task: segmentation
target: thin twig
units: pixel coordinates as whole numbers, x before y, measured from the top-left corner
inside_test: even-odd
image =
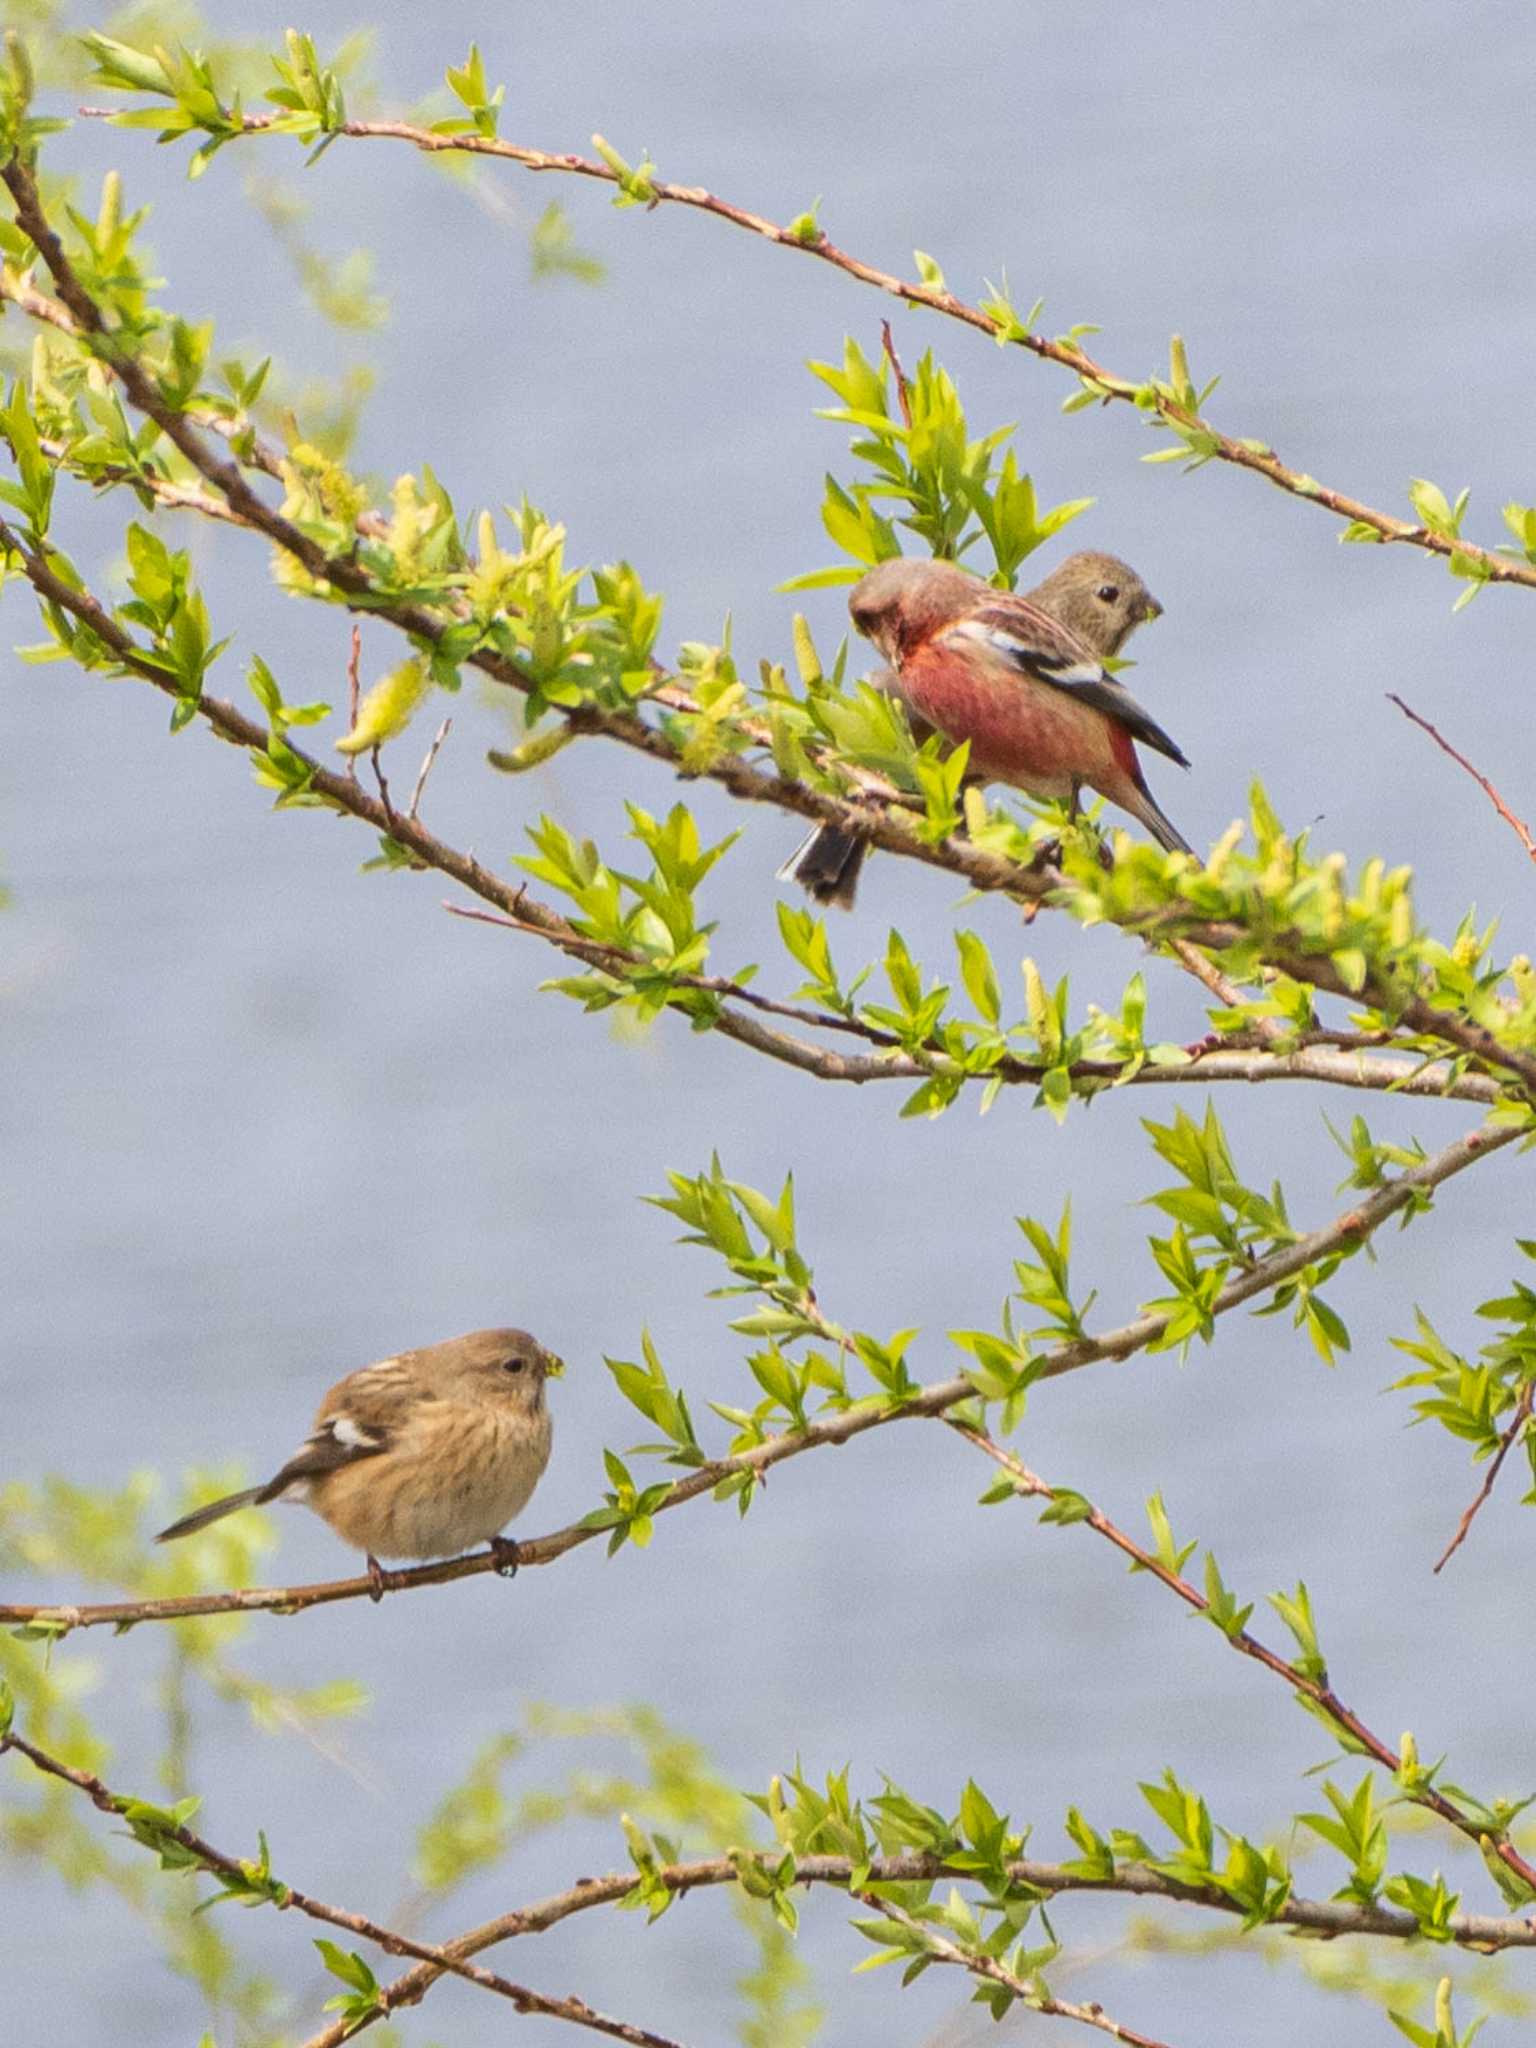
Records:
[[[658,971],[643,955],[577,933],[572,926],[561,932],[519,916],[494,914],[445,900],[442,906],[450,915],[472,922],[539,937],[570,956],[609,974],[615,982]],[[672,985],[737,1001],[762,1013],[785,1017],[816,1029],[849,1033],[877,1046],[896,1047],[895,1036],[858,1018],[770,998],[731,978],[690,973],[674,975],[668,969],[667,978]],[[927,1071],[908,1061],[903,1077]],[[1042,1068],[1028,1077],[1039,1079]]]
[[[1536,1395],[1536,1381],[1527,1380],[1521,1388],[1512,1421],[1502,1436],[1479,1492],[1463,1514],[1451,1540],[1433,1568],[1437,1576],[1465,1540],[1476,1516],[1492,1493],[1504,1460],[1531,1416],[1533,1400]]]
[[[1497,813],[1514,831],[1531,859],[1536,862],[1536,841],[1529,826],[1512,812],[1493,783],[1439,733],[1434,725],[1415,711],[1395,692],[1386,692],[1387,696],[1404,714],[1408,719],[1427,733],[1438,747],[1468,773],[1487,795]]]
[[[1381,1010],[1415,1036],[1442,1041],[1460,1048],[1484,1065],[1518,1076],[1528,1097],[1536,1104],[1536,1053],[1502,1043],[1487,1027],[1452,1009],[1438,1007],[1431,999],[1410,992],[1387,976],[1367,974],[1363,985],[1354,985],[1327,954],[1294,951],[1283,942],[1268,951],[1264,965],[1325,993]],[[1161,945],[1179,937],[1199,947],[1225,951],[1252,938],[1235,920],[1194,920],[1180,906],[1168,906],[1147,916],[1127,918],[1120,927]]]
[[[890,320],[881,320],[882,348],[892,370],[897,400],[904,424],[910,429],[912,422],[912,415],[908,380],[895,346]]]
[[[1245,1007],[1241,992],[1210,956],[1184,939],[1174,939],[1169,946],[1170,953],[1228,1009],[1242,1013]],[[1280,1018],[1253,1016],[1250,1027],[1263,1042],[1273,1044],[1287,1037],[1291,1028]]]
[[[356,731],[360,699],[361,626],[354,621],[351,629],[349,658],[347,668],[348,702],[348,733]],[[356,755],[348,755],[346,772],[352,781],[357,780]]]
[[[1536,587],[1536,565],[1382,512],[1285,464],[1263,440],[1225,435],[1202,416],[1179,403],[1167,386],[1121,377],[1088,355],[1077,343],[1027,330],[1015,316],[995,315],[960,298],[941,285],[906,280],[855,257],[820,233],[810,239],[701,188],[649,178],[650,210],[668,204],[701,211],[767,241],[828,264],[854,279],[914,306],[921,306],[1066,369],[1103,402],[1124,402],[1198,438],[1201,453],[1263,478],[1278,488],[1368,531],[1382,541],[1408,545],[1474,566],[1480,579]],[[429,154],[454,153],[500,158],[535,172],[565,174],[616,185],[622,180],[606,162],[573,154],[542,151],[499,138],[476,135],[445,136],[409,122],[348,119],[333,132],[355,138],[403,141]],[[248,134],[260,133],[286,117],[246,113],[242,124]],[[114,119],[114,108],[81,107],[84,117]]]
[[[410,1956],[438,1972],[446,1971],[510,2001],[518,2011],[557,2018],[641,2048],[680,2048],[673,2039],[597,2012],[578,1997],[550,1997],[472,1963],[442,1947],[420,1942],[362,1915],[334,1907],[295,1888],[275,1885],[269,1902],[365,1939],[392,1955]],[[97,1775],[72,1767],[13,1730],[0,1737],[0,1755],[9,1750],[25,1758],[37,1771],[75,1786],[103,1813],[132,1818],[139,1803],[111,1790]],[[252,1901],[261,1895],[252,1891],[252,1865],[224,1853],[190,1829],[165,1820],[154,1827],[155,1838],[173,1841],[206,1872],[234,1888],[236,1896]]]
[[[39,449],[55,467],[77,476],[98,493],[122,486],[138,492],[148,491],[166,510],[185,510],[237,527],[245,524],[221,498],[161,474],[147,460],[142,468],[113,463],[84,468],[74,464],[68,444],[52,436],[38,435]],[[0,299],[8,295],[0,288]]]
[[[381,803],[390,837],[398,839],[399,822],[392,805],[388,783],[382,766],[381,747],[376,745],[368,749]]]
[[[425,787],[440,751],[452,727],[452,719],[450,715],[442,720],[421,765],[413,790],[407,815],[412,822],[416,821]]]

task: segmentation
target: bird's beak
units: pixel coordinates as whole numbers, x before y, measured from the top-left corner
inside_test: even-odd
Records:
[[[558,1378],[563,1376],[565,1371],[564,1361],[558,1355],[545,1351],[543,1355],[543,1370],[546,1378]]]
[[[1163,606],[1149,593],[1146,598],[1141,617],[1143,622],[1150,622],[1161,616],[1163,612]]]

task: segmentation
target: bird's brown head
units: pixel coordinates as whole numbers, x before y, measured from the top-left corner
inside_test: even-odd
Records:
[[[1115,655],[1138,625],[1160,616],[1162,608],[1133,569],[1118,557],[1093,551],[1082,551],[1069,556],[1032,592],[1030,598],[1069,629],[1100,657]]]
[[[474,1398],[507,1403],[534,1412],[543,1405],[545,1380],[563,1373],[563,1360],[542,1346],[527,1332],[513,1327],[473,1332],[417,1354],[417,1361],[445,1383]]]
[[[849,601],[850,616],[857,631],[873,642],[885,659],[897,668],[911,650],[970,610],[987,591],[981,579],[952,563],[897,556],[875,566],[852,588]]]

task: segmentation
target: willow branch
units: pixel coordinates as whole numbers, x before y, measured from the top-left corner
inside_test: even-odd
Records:
[[[330,555],[299,528],[265,503],[249,484],[240,463],[212,448],[185,413],[165,399],[156,380],[109,327],[101,310],[76,273],[58,235],[44,213],[34,178],[20,158],[14,157],[0,169],[0,178],[10,193],[17,223],[39,252],[81,340],[107,364],[136,408],[154,422],[183,457],[217,490],[232,512],[294,556],[314,578],[331,582],[351,596],[366,596],[372,589],[371,579],[354,564]]]
[[[710,1028],[821,1079],[838,1082],[920,1081],[935,1075],[957,1076],[970,1084],[998,1079],[1008,1085],[1039,1085],[1050,1070],[1045,1063],[1004,1054],[984,1070],[964,1071],[937,1037],[929,1037],[921,1054],[901,1050],[893,1034],[858,1017],[775,999],[730,978],[662,969],[643,954],[585,936],[550,911],[537,922],[521,915],[497,915],[445,902],[449,914],[501,929],[532,935],[611,978],[616,988],[664,977],[669,987],[696,992],[818,1030],[854,1035],[882,1050],[875,1057],[837,1054],[790,1035],[741,1028],[743,1020],[724,1015],[710,1020]],[[1183,1064],[1081,1059],[1065,1069],[1076,1085],[1108,1087],[1300,1080],[1372,1091],[1492,1103],[1500,1098],[1499,1086],[1485,1075],[1456,1075],[1447,1064],[1366,1056],[1361,1034],[1299,1033],[1292,1050],[1272,1051],[1205,1038],[1180,1048]],[[1370,1045],[1391,1045],[1389,1034],[1372,1034]],[[1270,1045],[1288,1032],[1262,1033]],[[1213,968],[1214,979],[1232,988]]]
[[[1087,1877],[1065,1865],[1021,1858],[1006,1864],[1008,1879],[1050,1897],[1090,1893],[1160,1900],[1242,1918],[1244,1909],[1217,1888],[1184,1885],[1141,1863],[1118,1862],[1111,1877]],[[466,1959],[507,1941],[541,1933],[578,1913],[615,1905],[632,1894],[637,1878],[633,1870],[582,1879],[569,1889],[499,1915],[441,1945],[447,1953]],[[1267,1924],[1298,1929],[1325,1938],[1375,1938],[1413,1943],[1421,1938],[1414,1916],[1393,1907],[1290,1896]],[[1455,1914],[1446,1922],[1452,1943],[1479,1954],[1536,1946],[1536,1921],[1514,1916]],[[870,1859],[867,1882],[885,1884],[974,1880],[974,1871],[952,1866],[937,1856],[912,1853]],[[658,1867],[653,1880],[680,1897],[697,1889],[731,1885],[739,1880],[739,1865],[725,1856]],[[849,1857],[808,1854],[795,1859],[794,1884],[848,1889],[856,1868]],[[381,1989],[381,2017],[417,2002],[443,1973],[438,1966],[420,1963]],[[350,2035],[342,2022],[311,2037],[303,2048],[338,2048]],[[761,1858],[765,1876],[775,1874],[780,1856],[775,1851]]]
[[[726,978],[679,974],[675,985],[728,1000],[710,1020],[712,1030],[747,1048],[824,1080],[839,1082],[918,1081],[946,1068],[949,1056],[935,1043],[931,1059],[898,1052],[888,1032],[832,1012],[777,1002]],[[412,810],[403,818],[383,796],[370,797],[352,771],[330,771],[288,740],[290,749],[304,764],[311,790],[405,848],[418,863],[457,882],[501,914],[490,921],[541,937],[572,957],[621,975],[658,973],[643,957],[584,938],[553,908],[505,882],[431,833]],[[1116,1062],[1079,1062],[1072,1070],[1074,1080],[1109,1084],[1164,1085],[1185,1081],[1311,1080],[1353,1088],[1492,1102],[1498,1088],[1484,1076],[1455,1076],[1442,1065],[1410,1066],[1324,1043],[1284,1053],[1244,1052],[1203,1043],[1191,1049],[1189,1066],[1143,1066],[1132,1077]],[[93,596],[65,581],[2,520],[0,543],[9,548],[39,596],[85,623],[121,664],[168,695],[176,696],[176,686]],[[817,1029],[855,1034],[880,1048],[879,1056],[848,1056],[763,1025],[739,1013],[742,1006],[790,1018]],[[220,737],[257,755],[266,752],[268,731],[227,701],[203,694],[197,712]],[[1046,1067],[1009,1056],[996,1068],[1007,1083],[1039,1085]],[[975,852],[956,840],[956,850]]]
[[[247,524],[225,501],[189,484],[182,483],[149,467],[136,470],[120,464],[108,464],[87,472],[72,462],[67,444],[52,437],[39,434],[39,448],[55,466],[81,478],[97,489],[125,487],[147,490],[164,509],[190,511],[213,520],[242,527]]]
[[[1481,1066],[1516,1077],[1525,1092],[1536,1104],[1536,1052],[1507,1044],[1481,1023],[1378,975],[1368,973],[1362,986],[1353,985],[1326,954],[1295,949],[1282,938],[1265,950],[1265,965],[1322,992],[1357,1004],[1363,1002],[1393,1017],[1400,1027],[1419,1037],[1449,1044],[1472,1056]],[[1252,939],[1235,921],[1204,921],[1175,906],[1138,918],[1127,918],[1121,929],[1138,932],[1151,942],[1164,944],[1180,939],[1221,952]]]
[[[1324,1226],[1242,1268],[1222,1287],[1209,1312],[1218,1317],[1273,1289],[1330,1254],[1356,1251],[1389,1219],[1483,1158],[1492,1155],[1523,1136],[1516,1126],[1472,1129],[1418,1165],[1379,1186]],[[279,1588],[256,1588],[113,1603],[0,1604],[0,1623],[27,1625],[61,1636],[79,1628],[171,1621],[207,1614],[270,1611],[288,1614],[341,1600],[374,1596],[374,1581],[365,1577]],[[967,1377],[961,1376],[929,1384],[895,1406],[874,1397],[741,1452],[706,1462],[675,1483],[650,1512],[656,1515],[675,1508],[742,1474],[761,1475],[783,1460],[826,1445],[840,1444],[892,1422],[943,1415],[977,1392]],[[1124,1361],[1154,1343],[1169,1328],[1170,1315],[1148,1311],[1117,1328],[1060,1344],[1038,1355],[1038,1378],[1056,1379],[1104,1360]],[[383,1574],[385,1591],[404,1591],[496,1570],[496,1554],[487,1551]],[[518,1540],[521,1563],[536,1566],[550,1563],[602,1533],[576,1523],[545,1537]]]
[[[850,1894],[920,1941],[922,1952],[935,1962],[958,1967],[972,1975],[1005,1988],[1025,2008],[1046,2017],[1066,2018],[1100,2031],[1129,2048],[1167,2048],[1167,2044],[1113,2019],[1097,2004],[1058,2000],[1038,1983],[1021,1977],[998,1958],[979,1952],[969,1952],[939,1933],[933,1925],[915,1919],[894,1902],[877,1893],[859,1889]]]
[[[288,741],[290,752],[304,765],[307,788],[333,806],[368,823],[425,867],[438,871],[497,909],[514,929],[537,932],[576,957],[587,958],[592,950],[559,913],[535,899],[526,888],[508,885],[475,860],[440,841],[414,816],[400,817],[381,788],[378,798],[368,794],[354,773],[329,770]],[[177,696],[176,686],[93,596],[67,582],[4,521],[0,519],[0,545],[9,550],[40,597],[86,624],[122,666],[168,695]],[[771,1058],[829,1079],[858,1081],[887,1077],[882,1062],[850,1060],[768,1028],[736,1010],[723,1008],[712,1021],[713,1030]],[[204,693],[198,700],[197,713],[222,738],[256,755],[267,752],[268,731],[227,702]],[[1015,864],[983,856],[997,866],[1013,868]],[[852,807],[831,805],[838,812]]]
[[[444,875],[502,913],[495,921],[519,931],[538,933],[560,949],[586,961],[600,954],[611,966],[622,956],[634,969],[651,971],[641,955],[625,955],[584,940],[557,911],[535,898],[526,887],[510,885],[430,832],[412,812],[401,817],[382,787],[378,796],[369,795],[350,768],[345,773],[329,769],[288,740],[289,752],[303,764],[308,789],[328,804],[367,823],[407,852],[415,863]],[[67,582],[4,521],[0,519],[0,546],[10,551],[40,598],[86,624],[121,666],[168,695],[177,696],[175,684],[145,654],[96,598]],[[872,1061],[864,1070],[727,1010],[714,1021],[713,1029],[772,1057],[834,1079],[885,1078],[882,1066]],[[219,737],[259,757],[267,752],[269,732],[230,703],[203,693],[196,711]],[[839,1019],[768,1002],[738,983],[681,975],[678,986],[729,990],[760,1008],[772,1008],[819,1022],[823,1028],[864,1029]]]
[[[1356,1748],[1394,1776],[1404,1797],[1440,1818],[1474,1843],[1489,1847],[1509,1869],[1536,1893],[1536,1868],[1520,1854],[1504,1832],[1494,1833],[1483,1818],[1468,1815],[1431,1784],[1410,1782],[1400,1775],[1401,1757],[1340,1699],[1325,1675],[1313,1676],[1263,1643],[1245,1628],[1219,1626],[1219,1633],[1232,1649],[1263,1666],[1316,1708]],[[1117,1526],[1094,1505],[1075,1500],[1076,1518],[1133,1561],[1135,1568],[1154,1577],[1195,1612],[1211,1619],[1211,1602],[1200,1589]],[[1018,1495],[1053,1501],[1058,1491],[982,1430],[957,1417],[948,1424],[1005,1471]]]
[[[15,159],[0,172],[12,197],[17,219],[54,277],[64,317],[117,376],[131,402],[160,428],[239,520],[287,551],[307,572],[334,586],[350,602],[435,645],[450,626],[432,608],[390,597],[352,559],[331,555],[253,491],[238,463],[213,449],[189,417],[166,403],[155,380],[107,327],[101,311],[82,283],[42,209],[35,183],[25,165]],[[852,805],[728,755],[702,771],[741,800],[768,802],[801,815],[858,831],[873,844],[957,873],[976,889],[998,890],[1026,903],[1037,903],[1061,881],[1050,867],[1024,867],[953,836],[935,845],[918,836],[901,793],[863,771],[847,770],[874,804]],[[1396,1009],[1411,1027],[1463,1047],[1485,1065],[1516,1075],[1536,1098],[1536,1055],[1504,1046],[1493,1033],[1393,987],[1350,988],[1325,956],[1276,957],[1271,964],[1326,991]],[[1169,912],[1133,928],[1172,948],[1182,965],[1224,996],[1236,993],[1215,968],[1202,967],[1196,946],[1229,947],[1240,936],[1235,927],[1203,925]],[[588,705],[565,714],[572,730],[611,737],[675,768],[680,764],[672,741],[636,713]],[[802,1048],[737,1021],[719,1028],[790,1064],[816,1069]],[[531,686],[513,661],[483,648],[468,659],[497,680],[526,693]],[[679,710],[697,711],[690,693],[665,681],[652,691],[653,700]],[[873,1078],[871,1074],[838,1071],[835,1057],[824,1078]],[[385,829],[399,840],[393,809],[385,803]],[[768,736],[747,720],[742,731],[762,744]],[[4,286],[22,303],[8,271]]]
[[[596,2012],[579,1998],[552,1998],[473,1963],[472,1957],[509,1939],[541,1933],[577,1913],[619,1903],[634,1891],[634,1871],[583,1880],[567,1890],[490,1920],[445,1944],[428,1944],[267,1877],[272,1905],[293,1910],[413,1961],[413,1968],[380,1989],[374,2008],[359,2018],[339,2020],[311,2038],[306,2048],[332,2048],[401,2008],[416,2004],[444,1974],[455,1975],[508,1999],[520,2010],[559,2018],[643,2048],[677,2048],[668,2038]],[[1178,1883],[1146,1865],[1123,1862],[1108,1876],[1088,1877],[1063,1865],[1018,1858],[1006,1866],[1010,1880],[1050,1896],[1086,1892],[1153,1898],[1234,1915],[1244,1910],[1217,1888]],[[1292,1897],[1278,1908],[1273,1923],[1330,1937],[1357,1936],[1412,1941],[1420,1934],[1414,1917],[1390,1907]],[[113,1791],[97,1775],[74,1768],[12,1730],[0,1737],[0,1754],[12,1749],[40,1772],[72,1785],[105,1814],[133,1819],[139,1804]],[[191,1829],[156,1816],[152,1849],[162,1840],[174,1843],[204,1871],[249,1898],[258,1867],[224,1853]],[[1446,1924],[1452,1942],[1481,1953],[1536,1946],[1536,1923],[1522,1918],[1456,1914]],[[964,1881],[974,1874],[935,1855],[908,1854],[874,1859],[858,1869],[864,1884],[922,1883],[948,1878]],[[661,1867],[655,1879],[674,1894],[735,1883],[740,1875],[738,1861],[721,1857]],[[884,1912],[891,1903],[851,1887],[855,1865],[846,1857],[808,1856],[796,1860],[793,1883],[845,1889]],[[1094,2009],[1060,2006],[1059,2016],[1081,2018]],[[777,1871],[778,1853],[763,1858],[766,1873]],[[1141,2042],[1141,2035],[1118,2034],[1117,2038]],[[973,1961],[958,1950],[948,1960]]]
[[[166,402],[156,381],[108,325],[43,212],[34,180],[18,158],[0,169],[18,221],[49,269],[74,332],[112,372],[135,408],[153,420],[187,462],[217,491],[236,522],[258,532],[297,561],[309,575],[334,588],[348,604],[436,647],[452,623],[429,606],[390,596],[355,560],[328,552],[251,488],[239,461],[212,447],[191,416]],[[1005,892],[1021,901],[1038,901],[1051,886],[1050,877],[954,838],[934,846],[920,838],[909,821],[911,801],[876,774],[841,764],[865,801],[856,806],[727,755],[696,771],[740,800],[770,803],[805,818],[855,831],[875,845],[960,874],[976,889]],[[678,771],[679,755],[668,737],[634,712],[609,710],[589,703],[563,713],[571,731],[612,738]],[[513,660],[483,647],[464,657],[468,664],[526,696],[533,686]],[[650,702],[687,714],[699,711],[691,693],[671,681],[658,681],[647,693]],[[768,745],[767,728],[747,719],[741,729],[753,742]],[[8,282],[6,294],[23,302]]]
[[[1183,939],[1170,941],[1168,951],[1181,965],[1228,1009],[1240,1011],[1245,1007],[1241,991],[1210,956]],[[1252,1028],[1262,1042],[1272,1046],[1287,1038],[1289,1026],[1279,1017],[1254,1018]]]
[[[242,461],[273,479],[282,480],[285,461],[280,450],[257,433],[249,419],[235,417],[196,398],[188,402],[184,415],[227,441],[240,437]],[[29,317],[80,341],[89,333],[62,302],[38,290],[29,274],[0,262],[0,300],[9,301]],[[108,483],[134,482],[145,487],[173,508],[188,509],[235,524],[248,525],[248,521],[222,500],[211,500],[203,495],[177,496],[178,481],[170,472],[160,473],[148,462],[142,471],[130,471],[110,465],[95,473]],[[367,508],[357,514],[356,530],[367,537],[386,537],[389,523],[382,514]],[[40,436],[40,445],[54,460],[63,460],[62,445]],[[98,354],[97,359],[115,377],[116,360]]]
[[[1212,457],[1260,476],[1282,490],[1372,532],[1381,541],[1413,546],[1475,565],[1481,580],[1536,586],[1536,564],[1386,514],[1283,463],[1269,446],[1249,438],[1227,436],[1157,386],[1119,377],[1073,342],[1015,329],[942,288],[899,278],[844,251],[823,234],[811,240],[702,189],[651,179],[655,205],[675,205],[700,210],[780,246],[799,250],[909,304],[925,307],[1068,370],[1105,402],[1124,401],[1172,426],[1197,433]],[[549,153],[495,138],[438,135],[411,123],[351,120],[335,132],[359,139],[403,140],[429,154],[458,153],[497,157],[536,172],[566,173],[616,185],[622,181],[606,163],[569,153]],[[39,294],[30,303],[8,286],[5,293],[37,317],[59,320]],[[270,129],[279,117],[247,115],[243,125],[249,134]],[[113,120],[112,108],[81,107],[84,117]]]
[[[1536,587],[1536,564],[1388,514],[1285,464],[1271,447],[1257,439],[1225,435],[1197,411],[1179,402],[1167,387],[1117,375],[1074,341],[1038,334],[967,301],[940,285],[904,279],[847,252],[820,231],[809,238],[702,188],[647,177],[648,207],[674,206],[700,212],[759,238],[812,258],[905,303],[932,311],[1067,370],[1104,403],[1125,402],[1176,430],[1199,437],[1200,452],[1261,478],[1289,494],[1369,531],[1379,541],[1408,545],[1475,567],[1479,579]],[[496,137],[439,134],[410,122],[348,119],[329,132],[353,138],[403,141],[428,154],[467,154],[514,163],[532,172],[564,174],[621,187],[624,178],[605,162],[575,154],[547,152]],[[248,135],[271,129],[287,117],[247,113],[241,122]],[[83,107],[82,115],[111,120],[112,109]]]
[[[472,856],[446,845],[412,815],[399,816],[382,785],[378,797],[369,794],[350,768],[345,774],[326,768],[288,740],[289,751],[304,765],[307,788],[333,807],[361,819],[411,855],[416,863],[446,876],[498,910],[513,929],[536,932],[575,957],[586,959],[593,950],[556,910],[488,871]],[[10,551],[39,597],[87,625],[122,667],[174,698],[176,686],[93,596],[65,581],[4,520],[0,520],[0,546]],[[736,1010],[721,1008],[710,1028],[753,1050],[826,1079],[862,1081],[887,1077],[882,1061],[851,1060],[769,1028]],[[203,693],[196,711],[218,736],[257,756],[267,752],[268,731],[226,701]],[[983,856],[1001,868],[1016,865]],[[786,790],[802,790],[801,784],[784,784]],[[829,808],[839,812],[853,808],[835,804]]]
[[[412,1957],[438,1974],[450,1973],[510,2001],[519,2012],[559,2019],[640,2048],[680,2048],[671,2038],[598,2012],[576,1996],[553,1997],[533,1990],[437,1946],[421,1942],[359,1914],[341,1909],[261,1874],[260,1887],[271,1886],[266,1899],[281,1910],[289,1909],[373,1943],[390,1955]],[[259,1867],[228,1855],[185,1826],[174,1823],[154,1809],[156,1816],[147,1848],[172,1843],[195,1864],[249,1903],[263,1894],[253,1884]],[[146,1811],[141,1803],[114,1792],[95,1774],[75,1768],[13,1731],[0,1735],[0,1755],[9,1750],[26,1759],[37,1771],[74,1786],[103,1813],[132,1821]]]
[[[686,771],[692,776],[719,781],[737,798],[774,804],[797,815],[857,831],[889,853],[905,847],[914,858],[927,858],[926,848],[898,826],[890,836],[883,835],[879,807],[913,810],[913,799],[877,773],[827,756],[863,799],[857,807],[770,775],[754,774],[743,761],[731,759]],[[281,531],[145,459],[138,470],[115,464],[87,470],[72,462],[65,444],[41,435],[39,446],[56,463],[94,488],[128,485],[146,491],[168,510],[186,510],[263,535],[277,546],[288,546]],[[551,707],[575,733],[613,738],[681,771],[679,757],[663,736],[634,716],[588,707]],[[1026,902],[1037,901],[1056,878],[984,852],[969,866],[963,855],[979,852],[960,843],[960,864],[942,856],[932,863],[960,874],[977,890],[1006,890]],[[445,629],[437,615],[391,603],[383,593],[356,603],[358,590],[374,589],[344,557],[325,556],[327,565],[341,565],[341,578],[326,571],[324,581],[337,583],[354,609],[435,641]],[[240,460],[276,481],[285,475],[282,453],[251,430],[250,423],[192,403],[182,416],[229,442],[238,436]],[[0,298],[80,341],[90,336],[62,302],[48,297],[8,266],[0,266]],[[701,710],[689,688],[659,667],[644,701],[687,716]],[[528,695],[530,682],[511,660],[482,648],[464,659],[499,684]],[[356,515],[355,532],[366,538],[387,538],[389,520],[367,507]],[[767,749],[771,741],[767,726],[749,717],[736,722],[748,740]],[[121,382],[119,356],[96,349],[96,360]],[[74,299],[85,302],[84,289],[74,277]],[[209,475],[207,464],[194,463],[194,474]],[[67,267],[68,260],[60,244],[55,255]],[[342,581],[351,571],[352,589]]]

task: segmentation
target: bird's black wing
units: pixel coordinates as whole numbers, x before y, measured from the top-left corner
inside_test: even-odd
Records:
[[[1047,614],[1019,599],[1010,603],[986,606],[951,628],[941,638],[979,644],[1006,660],[1022,674],[1061,690],[1115,720],[1135,738],[1184,767],[1191,765],[1179,747],[1089,650]]]

